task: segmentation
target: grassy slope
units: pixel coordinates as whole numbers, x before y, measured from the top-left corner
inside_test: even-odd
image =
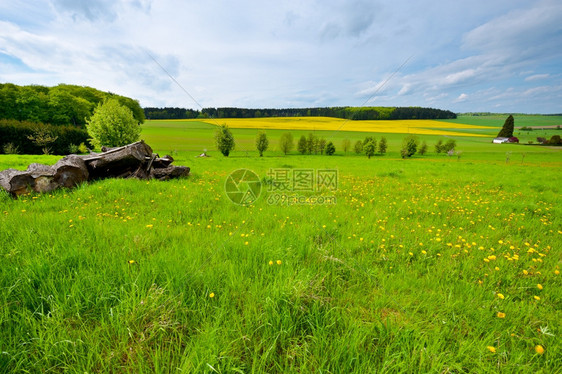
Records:
[[[561,322],[561,275],[554,274],[562,265],[560,251],[562,222],[559,204],[561,156],[558,150],[530,146],[494,145],[476,138],[458,137],[457,141],[464,152],[460,161],[435,154],[403,161],[397,157],[401,134],[389,134],[389,154],[368,160],[363,156],[280,156],[278,152],[267,152],[264,158],[255,157],[253,146],[254,130],[234,130],[236,139],[251,150],[234,152],[232,157],[193,158],[202,146],[212,149],[213,128],[205,125],[198,129],[145,127],[144,137],[160,153],[177,148],[176,163],[191,166],[194,174],[188,180],[150,183],[131,180],[110,180],[85,185],[73,191],[13,200],[0,193],[0,288],[0,371],[141,372],[322,372],[556,372],[562,365]],[[269,206],[266,192],[252,208],[231,205],[223,191],[226,175],[240,167],[248,167],[264,178],[270,168],[336,168],[341,173],[336,206]],[[0,169],[35,161],[54,164],[56,156],[0,156]],[[338,138],[362,139],[363,134],[338,134]],[[539,344],[547,349],[543,356],[536,355],[533,348]],[[505,151],[512,151],[511,162],[505,164]],[[274,140],[282,131],[267,132]],[[420,137],[432,144],[438,137]],[[497,348],[495,355],[488,351],[487,345]],[[521,152],[527,154],[522,165]]]

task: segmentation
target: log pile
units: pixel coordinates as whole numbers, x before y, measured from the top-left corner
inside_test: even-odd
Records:
[[[83,182],[108,178],[128,178],[168,180],[188,176],[190,171],[189,167],[170,165],[175,160],[170,156],[161,157],[153,152],[151,147],[141,141],[121,147],[113,148],[102,147],[102,153],[92,153],[88,155],[69,155],[60,160],[54,166],[49,166],[35,163],[28,166],[27,170],[23,171],[12,169],[8,169],[0,172],[0,187],[15,196],[32,192],[38,192],[43,193],[52,191],[59,188],[72,188]]]

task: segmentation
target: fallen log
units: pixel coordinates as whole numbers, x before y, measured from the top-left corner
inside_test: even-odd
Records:
[[[121,147],[111,148],[101,148],[107,151],[100,153],[92,153],[88,155],[69,155],[58,161],[55,165],[51,166],[33,163],[24,171],[12,169],[8,169],[0,172],[0,187],[15,196],[31,192],[49,192],[59,188],[72,188],[85,181],[109,178],[130,178],[167,180],[189,176],[190,167],[169,165],[174,161],[172,157],[167,155],[162,158],[152,152],[152,148],[142,141]]]

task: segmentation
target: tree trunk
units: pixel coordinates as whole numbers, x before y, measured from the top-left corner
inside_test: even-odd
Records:
[[[83,158],[90,174],[90,179],[101,179],[115,177],[122,177],[126,172],[131,174],[144,164],[147,157],[151,157],[152,153],[152,149],[142,141],[122,147],[115,148],[103,153],[95,155],[89,155]]]
[[[190,168],[183,166],[170,166],[166,168],[159,168],[150,170],[150,178],[158,179],[163,181],[171,179],[175,179],[188,176],[190,172]]]

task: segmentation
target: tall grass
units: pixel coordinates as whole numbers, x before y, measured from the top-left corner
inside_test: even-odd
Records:
[[[187,180],[164,182],[125,180],[108,180],[81,186],[75,190],[13,199],[0,193],[0,372],[283,372],[346,373],[355,372],[557,372],[562,366],[561,322],[561,227],[559,158],[544,164],[452,161],[444,156],[440,160],[303,156],[193,159],[191,154],[179,153],[176,163],[192,166],[193,175]],[[336,205],[268,205],[266,189],[254,205],[247,207],[231,204],[223,190],[227,174],[243,166],[265,177],[270,168],[339,169],[339,182]],[[541,356],[534,349],[539,345],[546,350]]]

